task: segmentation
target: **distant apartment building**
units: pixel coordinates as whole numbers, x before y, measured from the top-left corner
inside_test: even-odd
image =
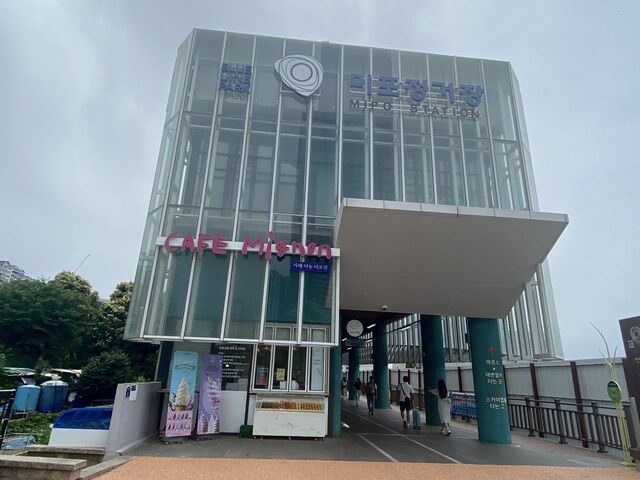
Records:
[[[27,278],[26,273],[22,269],[6,260],[0,260],[0,283],[9,282],[14,280],[18,280],[22,279]]]

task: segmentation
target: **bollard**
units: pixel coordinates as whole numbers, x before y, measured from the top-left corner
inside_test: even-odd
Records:
[[[567,444],[564,419],[560,401],[561,400],[555,399],[555,407],[558,427],[560,440],[559,441],[560,444]]]
[[[529,433],[528,436],[533,437],[534,435],[533,421],[533,417],[530,403],[530,399],[527,397],[525,397],[525,405],[527,416],[527,421],[529,429]]]
[[[601,421],[598,409],[598,406],[596,402],[592,402],[591,405],[595,424],[596,430],[596,438],[598,445],[598,453],[608,453],[604,443],[604,438],[603,434]]]

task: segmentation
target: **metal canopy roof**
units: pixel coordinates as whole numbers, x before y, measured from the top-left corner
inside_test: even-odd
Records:
[[[336,246],[341,249],[340,284],[340,309],[382,312],[382,305],[386,305],[389,312],[412,312],[426,314],[497,318],[504,317],[520,295],[526,282],[532,278],[538,264],[544,260],[568,223],[568,217],[562,214],[384,201],[345,199],[336,220]]]

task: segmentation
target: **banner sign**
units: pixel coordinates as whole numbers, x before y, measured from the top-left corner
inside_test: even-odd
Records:
[[[288,244],[283,240],[276,238],[274,232],[269,231],[266,238],[262,236],[254,237],[246,236],[242,242],[230,242],[225,234],[214,234],[200,233],[195,236],[186,232],[182,238],[178,232],[172,232],[163,238],[158,236],[158,244],[163,246],[164,250],[168,253],[183,252],[187,251],[200,254],[204,251],[209,250],[218,255],[223,255],[230,250],[240,251],[244,256],[251,252],[257,252],[259,256],[269,259],[274,255],[279,259],[288,254],[306,256],[324,257],[329,261],[335,253],[330,243],[318,244],[311,242],[304,244],[295,240]]]
[[[251,359],[253,352],[253,345],[247,344],[215,344],[213,348],[213,353],[222,356],[222,391],[246,391],[248,387]]]
[[[640,399],[640,316],[619,320],[626,356],[623,362],[628,389],[630,396]],[[640,402],[638,406],[640,411]]]
[[[194,352],[180,351],[176,351],[174,355],[169,394],[169,399],[165,431],[165,437],[177,437],[186,436],[191,435],[193,414],[193,407],[195,396],[196,375],[198,360],[198,353]]]
[[[219,89],[221,90],[242,93],[249,93],[251,88],[252,74],[252,66],[247,64],[222,63],[221,74],[219,82]]]
[[[197,434],[202,435],[219,433],[219,419],[222,377],[222,355],[202,354],[200,373],[200,389],[197,428]]]
[[[319,273],[329,273],[331,270],[331,264],[325,263],[321,264],[317,263],[306,262],[300,261],[292,261],[290,264],[290,270],[293,271],[318,272]]]
[[[345,341],[346,346],[349,347],[361,348],[364,347],[365,343],[365,339],[357,338],[347,338]]]

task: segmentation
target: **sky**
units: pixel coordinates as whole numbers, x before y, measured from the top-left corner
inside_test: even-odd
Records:
[[[51,278],[63,270],[74,270],[90,255],[77,271],[106,299],[119,281],[133,280],[158,153],[176,49],[194,27],[511,61],[520,83],[541,211],[567,213],[571,222],[548,257],[566,359],[599,358],[604,344],[589,322],[601,328],[612,350],[623,351],[618,319],[640,315],[640,251],[639,188],[640,89],[634,85],[640,78],[640,2],[571,0],[523,2],[489,0],[408,2],[404,1],[217,1],[112,0],[58,1],[0,0],[0,228],[0,259],[7,259],[35,278]]]

